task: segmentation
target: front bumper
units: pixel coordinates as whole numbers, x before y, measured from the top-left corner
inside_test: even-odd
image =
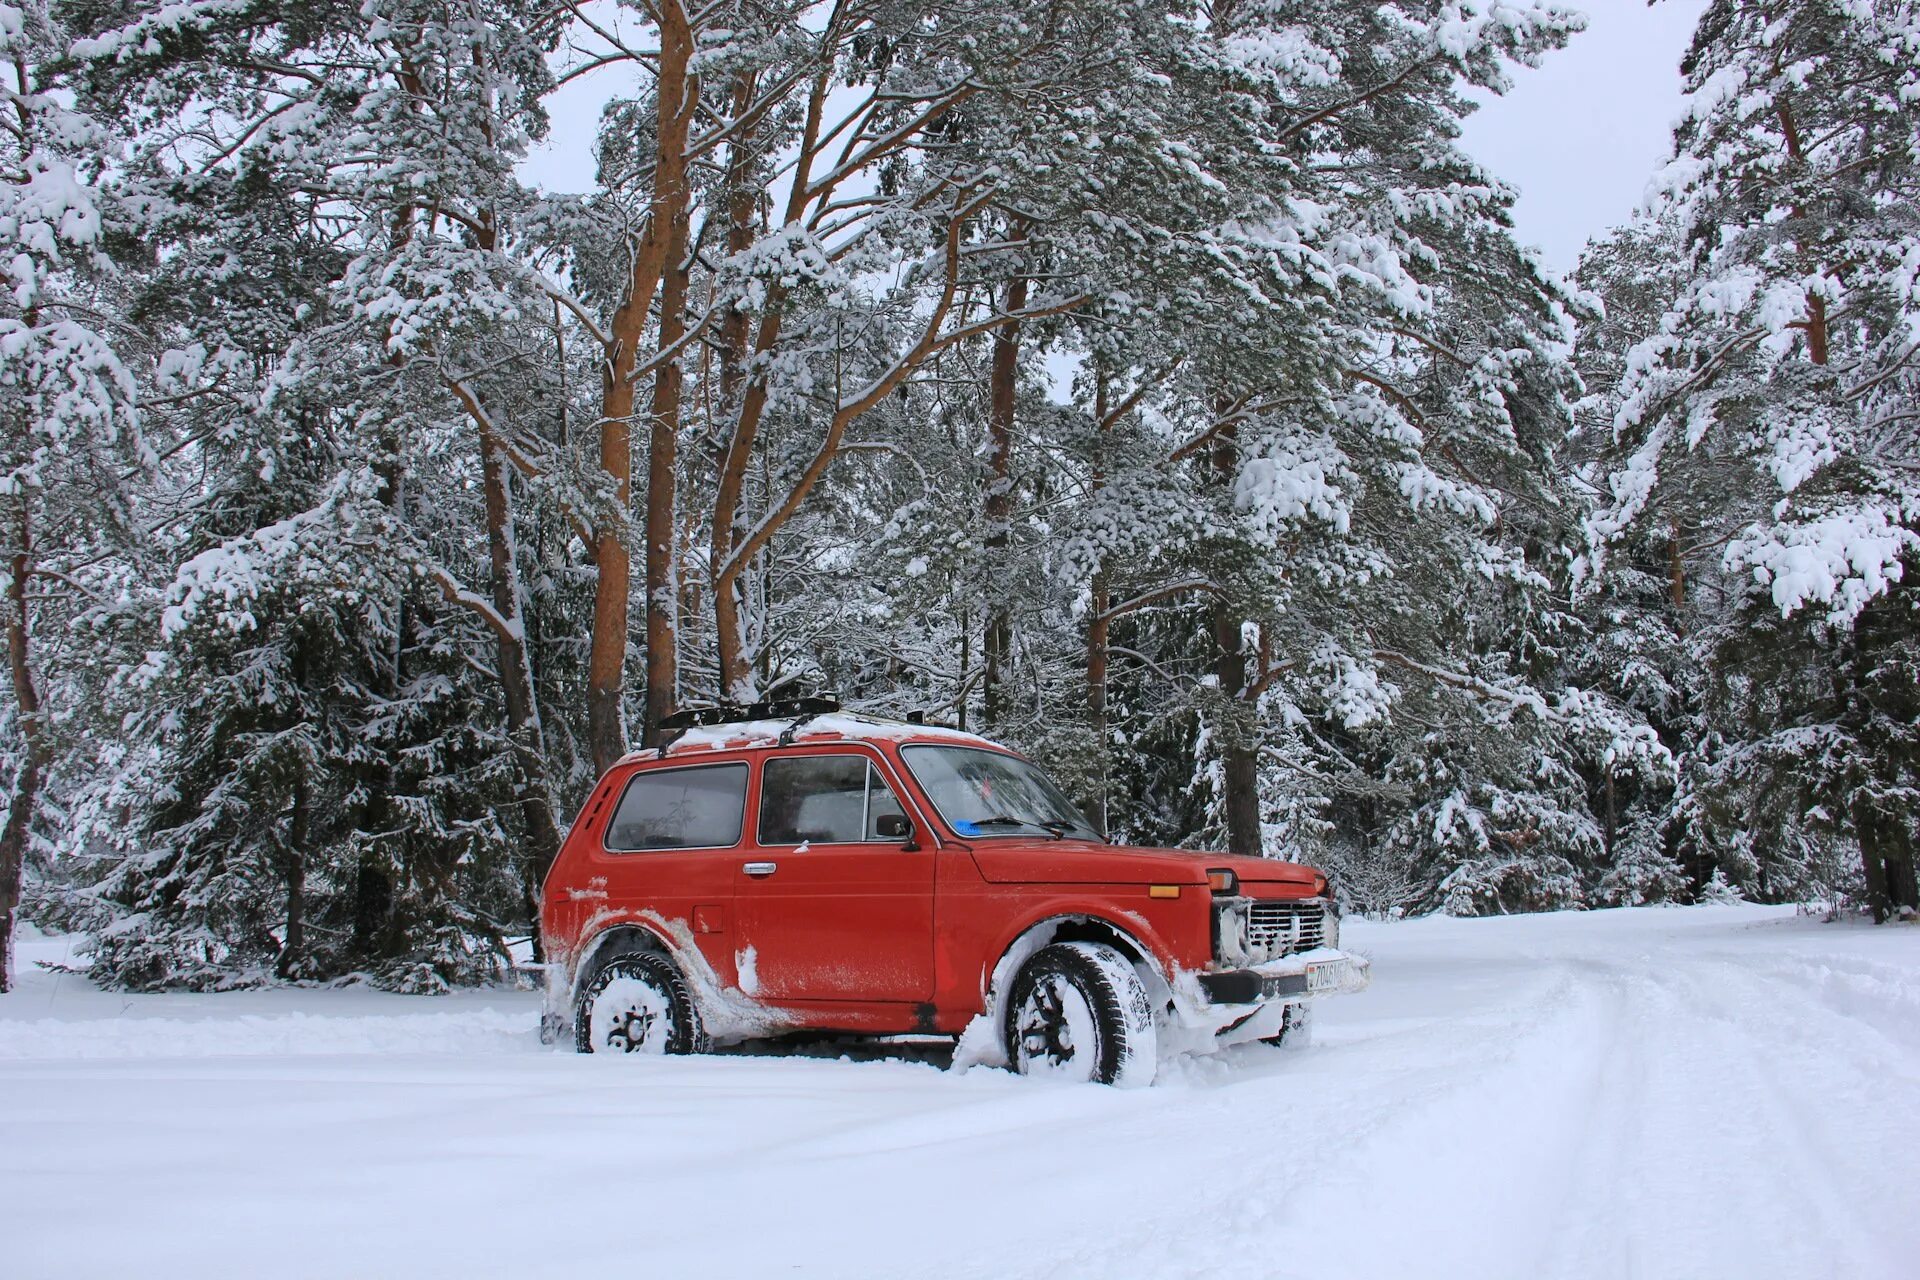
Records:
[[[1253,1005],[1280,1001],[1291,1002],[1364,990],[1370,981],[1370,965],[1367,959],[1331,948],[1320,948],[1246,968],[1202,972],[1192,975],[1206,1005]]]

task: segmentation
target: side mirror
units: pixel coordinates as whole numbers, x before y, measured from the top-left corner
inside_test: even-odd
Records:
[[[898,839],[911,844],[913,837],[913,823],[903,814],[881,814],[875,820],[875,831],[880,838],[890,840]]]

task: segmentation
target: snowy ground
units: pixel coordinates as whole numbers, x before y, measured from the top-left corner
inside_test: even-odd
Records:
[[[508,993],[417,999],[348,991],[125,998],[39,971],[0,1003],[0,1273],[12,1278],[562,1275],[892,1277],[1506,1277],[1912,1277],[1920,1274],[1920,929],[1818,924],[1772,908],[1723,907],[1349,926],[1348,940],[1375,959],[1373,990],[1324,1005],[1311,1049],[1248,1049],[1177,1069],[1150,1091],[1045,1085],[986,1070],[955,1076],[923,1061],[751,1056],[651,1061],[581,1058],[537,1045],[532,997]],[[24,959],[59,959],[64,942],[29,942]]]

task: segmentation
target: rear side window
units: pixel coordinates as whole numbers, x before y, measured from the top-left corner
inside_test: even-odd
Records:
[[[742,832],[748,767],[743,761],[723,764],[646,771],[636,774],[629,782],[606,829],[604,844],[609,851],[618,852],[730,847],[738,843]]]
[[[879,840],[876,824],[882,815],[903,813],[898,802],[874,766],[863,756],[849,754],[771,759],[763,765],[760,816],[760,842],[765,845],[797,845],[804,842],[839,843]]]

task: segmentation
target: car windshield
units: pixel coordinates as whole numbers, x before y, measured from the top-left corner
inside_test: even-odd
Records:
[[[956,746],[910,745],[902,748],[903,759],[943,819],[962,837],[1034,834],[1040,832],[1059,838],[1101,839],[1099,834],[1081,813],[1038,767],[1022,759],[995,751]]]

